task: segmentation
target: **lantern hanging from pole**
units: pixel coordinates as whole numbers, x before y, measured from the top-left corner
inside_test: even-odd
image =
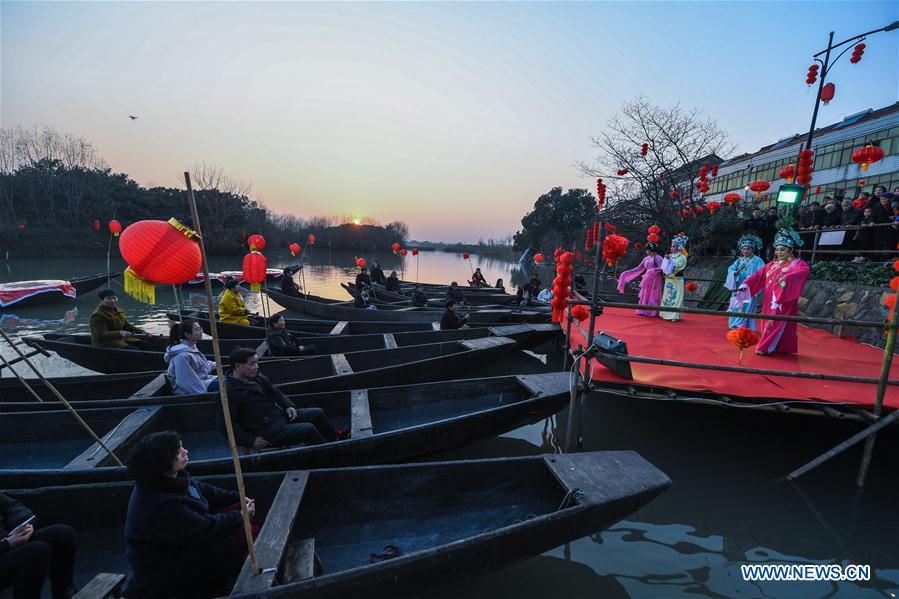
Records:
[[[419,253],[419,249],[417,248],[413,248],[412,250],[412,254],[413,256],[417,256]]]
[[[356,258],[356,263],[357,267],[362,268],[366,267],[366,262],[364,258],[360,257]]]
[[[756,180],[749,184],[749,189],[756,193],[756,200],[760,199],[761,193],[765,191],[770,188],[770,182],[763,180]]]
[[[788,164],[781,169],[779,173],[779,177],[787,181],[787,183],[792,184],[794,179],[795,175],[796,168],[794,164]]]
[[[821,98],[822,102],[826,105],[835,97],[835,84],[831,82],[826,84],[822,87],[821,94]]]
[[[291,253],[292,256],[296,256],[301,250],[301,249],[300,245],[294,242],[289,245],[289,249]]]
[[[670,197],[673,199],[675,199],[679,197],[679,192],[676,190],[674,190],[670,192]]]
[[[100,231],[101,227],[101,222],[98,220],[94,220],[93,225],[95,231]]]
[[[877,162],[884,157],[884,151],[879,147],[869,144],[864,147],[857,150],[851,156],[852,161],[860,165],[860,172],[867,172],[870,164]]]
[[[261,251],[265,249],[266,244],[265,240],[263,236],[258,234],[253,234],[247,239],[251,251]]]
[[[308,244],[310,245],[314,245],[316,240],[315,236],[314,234],[310,234],[308,237]]]
[[[250,288],[252,292],[259,292],[261,288],[261,283],[265,282],[266,277],[267,261],[264,255],[257,251],[252,251],[243,258],[242,271],[244,280],[250,284]]]
[[[646,156],[648,152],[648,143],[643,143],[640,150],[641,156]]]
[[[628,174],[629,170],[626,168],[621,168],[623,169],[618,169],[617,174],[619,176],[624,176]]]
[[[118,220],[111,220],[108,225],[109,230],[111,234],[115,237],[119,237],[122,231],[122,226]]]
[[[400,250],[400,255],[404,257],[407,255],[407,250],[404,248]]]
[[[124,284],[126,293],[137,299],[146,303],[155,303],[155,284],[179,285],[194,279],[202,263],[197,233],[173,218],[168,221],[150,220],[139,221],[126,228],[122,233],[119,244],[120,253],[129,266],[125,271]]]
[[[396,242],[392,244],[392,252],[395,254],[399,251],[401,247],[400,243]]]
[[[537,252],[534,256],[534,262],[537,264],[542,264],[544,260],[542,253]]]

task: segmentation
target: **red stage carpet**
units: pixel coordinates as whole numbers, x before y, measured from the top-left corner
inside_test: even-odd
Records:
[[[626,341],[629,355],[708,364],[738,366],[739,352],[726,339],[726,320],[722,317],[685,314],[680,322],[673,323],[662,319],[635,316],[632,309],[607,308],[596,321],[596,330]],[[836,402],[865,406],[873,406],[877,384],[854,383],[728,372],[636,363],[631,363],[635,383],[664,387],[682,391],[707,391],[729,396]],[[757,356],[752,347],[743,353],[742,366],[790,371],[873,377],[879,377],[883,354],[881,350],[860,343],[852,339],[838,338],[823,330],[809,328],[799,325],[799,354]],[[625,381],[594,360],[592,378],[598,381]],[[899,387],[888,385],[884,406],[899,409]],[[584,335],[573,325],[571,343],[573,347],[586,345]],[[899,366],[894,359],[890,379],[899,379]],[[580,323],[586,331],[589,320]]]

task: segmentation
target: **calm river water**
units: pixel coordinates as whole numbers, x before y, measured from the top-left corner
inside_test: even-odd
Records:
[[[853,449],[793,484],[781,480],[786,473],[859,430],[857,425],[808,417],[645,400],[595,393],[588,398],[583,430],[586,450],[634,449],[670,475],[675,485],[649,506],[601,533],[583,538],[495,574],[444,592],[437,597],[649,597],[700,596],[719,597],[895,597],[899,591],[899,477],[895,463],[899,454],[896,431],[881,435],[865,491],[853,489],[860,452]],[[745,582],[740,575],[741,563],[871,564],[873,574],[871,582]],[[77,310],[53,305],[0,314],[0,326],[17,337],[55,331],[84,332],[97,300],[93,293],[77,302]],[[551,450],[554,422],[525,427],[498,438],[431,458],[443,459],[537,454]],[[43,258],[0,264],[0,281],[45,278],[65,278],[105,271],[105,258]],[[309,293],[336,298],[349,298],[338,284],[354,277],[353,256],[314,249],[304,270]],[[434,282],[463,281],[472,269],[460,255],[421,252],[418,274],[421,280]],[[174,296],[170,289],[159,289],[157,306],[144,306],[120,293],[121,305],[133,322],[159,333],[165,330],[164,312],[174,308]],[[547,371],[546,357],[522,353],[468,374],[472,376]],[[480,266],[488,279],[521,280],[516,264],[471,256],[472,266]],[[81,369],[57,357],[38,362],[51,375],[84,373]],[[386,271],[403,269],[397,255],[365,256],[380,260]],[[212,270],[240,269],[239,258],[212,259]],[[405,279],[416,278],[416,259],[406,257]],[[272,267],[292,263],[290,256],[268,256]],[[203,296],[185,294],[186,300],[203,304]],[[555,421],[565,423],[565,411]],[[114,260],[113,269],[124,266]]]

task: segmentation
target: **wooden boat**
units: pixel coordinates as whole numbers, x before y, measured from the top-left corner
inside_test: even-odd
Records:
[[[402,280],[400,282],[404,290],[412,290],[415,285],[421,285],[426,293],[431,292],[445,294],[450,285],[446,284],[427,283]],[[479,293],[492,294],[497,294],[497,293],[509,295],[505,288],[487,287],[472,287],[463,283],[459,283],[465,294],[475,294]]]
[[[561,410],[569,400],[569,374],[563,373],[511,376],[291,396],[292,401],[300,408],[322,407],[335,427],[351,430],[351,439],[314,446],[302,446],[242,455],[241,462],[243,471],[267,471],[349,466],[400,461],[486,439],[541,420]],[[91,439],[67,411],[0,413],[0,425],[5,432],[0,443],[0,488],[38,486],[127,480],[127,472]],[[223,474],[234,471],[227,442],[218,427],[222,406],[216,401],[182,403],[133,407],[79,409],[79,414],[124,463],[136,440],[154,431],[177,430],[191,453],[191,474]]]
[[[350,321],[292,318],[285,317],[286,328],[291,332],[305,337],[325,335],[347,335],[378,334],[435,330],[439,330],[439,318],[431,322]],[[220,338],[256,338],[263,339],[267,336],[265,327],[235,325],[217,320],[217,330]],[[205,332],[209,334],[208,312],[182,310],[181,314],[185,317],[197,320]],[[180,320],[179,314],[169,313],[168,318],[175,320]]]
[[[497,308],[508,304],[516,298],[507,294],[480,294],[464,295],[467,304],[483,309],[488,307]],[[373,283],[372,288],[376,299],[389,303],[403,302],[407,305],[410,300],[411,292],[401,293],[390,292],[382,285]],[[425,291],[429,306],[442,309],[445,305],[447,297],[446,293],[437,293]],[[342,283],[341,286],[353,297],[357,297],[358,291],[354,283]]]
[[[374,381],[389,384],[407,384],[450,379],[455,374],[469,371],[513,350],[517,342],[504,337],[484,337],[479,339],[447,342],[288,359],[284,358],[272,359],[263,363],[260,371],[285,393],[306,393],[369,387]],[[160,371],[127,374],[63,377],[50,380],[67,400],[74,403],[89,400],[122,400],[126,406],[131,398],[151,398],[174,397],[184,402],[201,400],[213,397],[211,393],[174,396]],[[0,382],[0,408],[7,402],[36,403],[17,379],[2,378]],[[42,399],[55,402],[55,396],[38,381],[29,381]],[[62,404],[54,403],[58,410]]]
[[[670,478],[634,452],[617,451],[446,462],[248,474],[245,478],[246,493],[256,501],[256,520],[265,523],[255,544],[261,575],[252,576],[246,563],[231,596],[263,598],[300,597],[307,599],[385,596],[398,597],[416,596],[483,575],[603,529],[643,507],[671,485]],[[75,528],[78,538],[77,584],[82,585],[99,572],[128,572],[123,529],[132,486],[129,481],[6,491],[37,514],[42,524],[63,523]],[[396,546],[400,556],[373,564],[372,555],[384,552],[386,544]],[[234,490],[233,476],[202,477],[202,481]],[[319,558],[323,571],[314,572],[315,555]]]
[[[548,341],[562,333],[559,325],[523,323],[473,329],[360,335],[327,335],[296,339],[298,345],[314,345],[318,355],[343,353],[379,349],[385,349],[451,341],[478,339],[491,336],[507,337],[516,341],[516,348],[523,349]],[[144,340],[151,346],[148,351],[93,346],[89,335],[74,335],[46,334],[43,339],[30,337],[22,340],[30,346],[53,352],[87,369],[102,373],[119,373],[167,369],[163,358],[168,342],[167,337],[153,336]],[[269,355],[258,339],[222,339],[219,344],[222,355],[226,356],[236,347],[255,347],[262,358],[266,360]],[[197,346],[210,360],[214,359],[211,340],[201,340]]]
[[[428,308],[382,306],[375,310],[366,310],[353,307],[352,300],[342,301],[310,295],[297,296],[289,296],[271,289],[265,289],[270,298],[287,309],[321,318],[344,320],[365,320],[419,322],[428,322],[439,319],[441,311]],[[544,322],[548,320],[548,314],[544,311],[533,311],[504,308],[498,309],[468,310],[469,322],[475,324],[507,322]]]
[[[107,273],[99,273],[97,274],[74,278],[68,281],[74,289],[76,295],[72,298],[61,290],[49,288],[15,301],[0,306],[0,310],[17,308],[63,301],[71,302],[81,297],[85,294],[98,288],[107,282]],[[13,285],[23,289],[30,281],[22,281],[14,283],[7,283],[3,285]],[[120,273],[112,273],[111,278],[117,277]]]

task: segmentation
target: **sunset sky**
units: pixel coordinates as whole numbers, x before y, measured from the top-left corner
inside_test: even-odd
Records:
[[[511,233],[538,196],[555,186],[593,188],[593,181],[579,178],[574,162],[592,157],[588,140],[624,102],[641,94],[654,103],[698,108],[729,132],[739,151],[749,151],[808,128],[814,97],[803,81],[813,54],[825,46],[830,29],[840,40],[899,20],[898,2],[371,3],[227,2],[52,3],[0,2],[0,120],[2,126],[48,126],[92,140],[112,168],[127,173],[142,185],[180,186],[179,174],[197,160],[221,166],[232,176],[253,182],[251,195],[275,211],[300,215],[345,214],[408,222],[413,239],[468,241]],[[837,98],[820,112],[820,125],[860,110],[888,105],[899,99],[899,30],[871,36],[862,62],[852,66],[845,57],[830,75],[837,85]]]

